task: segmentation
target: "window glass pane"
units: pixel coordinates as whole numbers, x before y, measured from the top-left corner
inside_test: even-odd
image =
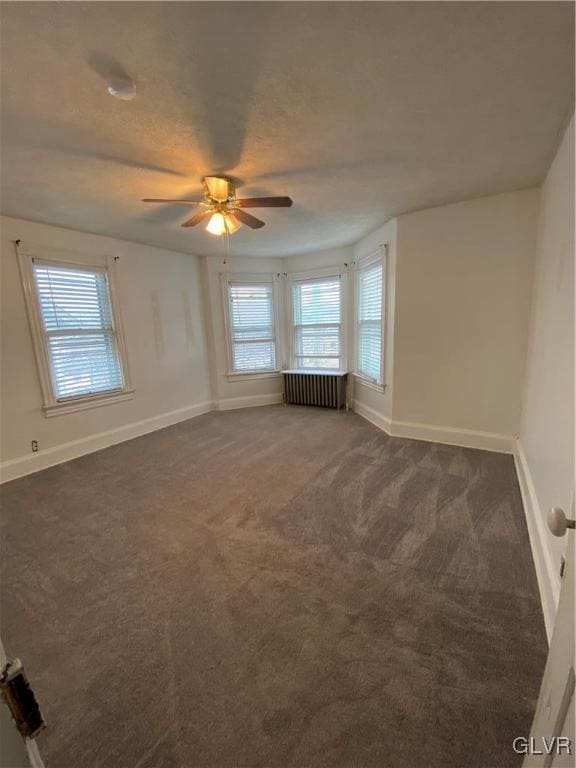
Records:
[[[49,266],[35,263],[34,269],[40,304],[42,317],[46,330],[74,328],[95,328],[113,327],[106,272],[100,271],[92,271],[73,268]]]
[[[233,346],[233,363],[235,371],[272,370],[275,368],[275,351],[274,342],[259,342],[249,343],[235,342]]]
[[[360,268],[358,275],[359,284],[358,297],[358,337],[357,341],[358,355],[357,366],[360,373],[375,381],[381,381],[382,342],[382,261],[364,268]]]
[[[378,381],[381,376],[381,325],[368,325],[366,324],[360,327],[359,340],[359,355],[361,363],[361,371],[368,377]]]
[[[339,324],[341,319],[340,280],[339,276],[319,280],[294,283],[294,325],[304,325],[326,323]]]
[[[338,370],[340,366],[339,358],[324,358],[302,357],[296,356],[296,368],[330,369]]]
[[[341,364],[341,281],[339,276],[293,283],[294,354],[296,366],[300,368],[324,368],[339,369]]]
[[[47,338],[49,360],[56,399],[60,400],[120,389],[125,385],[115,335],[107,275],[104,270],[86,268],[48,265],[40,262],[33,265],[42,321]]]
[[[49,336],[49,344],[53,375],[56,385],[58,398],[64,398],[119,389],[124,385],[114,338],[110,331],[96,331],[88,334],[76,335],[57,335]]]
[[[361,269],[359,273],[360,283],[360,320],[380,320],[382,307],[382,265],[381,263],[365,269]]]
[[[228,287],[230,303],[230,316],[232,344],[233,371],[243,372],[263,370],[276,370],[275,338],[273,316],[273,288],[271,283],[260,284],[230,283]]]
[[[340,331],[338,326],[334,327],[326,326],[318,326],[308,327],[304,326],[296,329],[296,344],[297,354],[305,356],[324,356],[328,355],[338,357],[340,349]]]

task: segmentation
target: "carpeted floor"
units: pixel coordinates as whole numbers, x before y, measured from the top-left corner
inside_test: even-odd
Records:
[[[546,654],[546,642],[535,577],[512,456],[389,437],[355,414],[293,407],[275,406],[206,415],[3,486],[2,630],[6,647],[24,660],[50,725],[39,741],[48,768],[507,768],[523,762],[512,750],[512,738],[528,734]]]

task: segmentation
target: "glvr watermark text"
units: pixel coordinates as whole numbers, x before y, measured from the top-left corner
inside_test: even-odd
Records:
[[[530,755],[549,755],[554,754],[559,755],[563,754],[572,755],[572,746],[570,738],[562,736],[556,736],[552,737],[543,737],[539,738],[533,737],[518,737],[513,740],[513,749],[517,754]]]

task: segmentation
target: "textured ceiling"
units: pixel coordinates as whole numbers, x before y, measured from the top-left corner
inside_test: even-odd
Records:
[[[290,195],[295,201],[292,209],[260,211],[268,226],[258,232],[242,228],[231,240],[233,253],[256,256],[301,253],[353,242],[395,214],[446,202],[529,186],[541,182],[572,103],[574,5],[563,2],[286,3],[2,2],[2,213],[199,254],[222,253],[223,243],[200,228],[184,231],[178,224],[190,214],[183,206],[151,206],[138,202],[141,197],[175,197],[199,195],[202,175],[223,171],[240,180],[242,195]],[[138,94],[133,102],[122,102],[107,95],[104,78],[118,71],[128,72],[137,82]]]

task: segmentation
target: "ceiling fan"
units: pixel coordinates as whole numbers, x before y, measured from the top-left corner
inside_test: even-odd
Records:
[[[268,197],[237,199],[235,185],[230,178],[223,176],[207,176],[202,179],[204,190],[204,200],[198,200],[178,199],[180,200],[147,198],[141,201],[148,203],[162,203],[192,205],[200,205],[202,209],[182,223],[181,227],[192,227],[209,218],[206,230],[215,235],[233,234],[244,224],[253,229],[258,229],[265,226],[265,222],[246,212],[244,208],[279,207],[289,207],[293,204],[290,197]]]

